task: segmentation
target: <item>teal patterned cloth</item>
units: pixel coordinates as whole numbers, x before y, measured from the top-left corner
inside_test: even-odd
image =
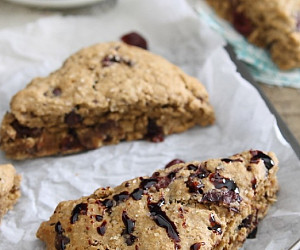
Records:
[[[277,67],[272,61],[269,54],[266,50],[259,48],[247,42],[247,40],[241,35],[227,22],[218,17],[211,8],[208,7],[206,3],[202,0],[193,1],[194,8],[198,14],[198,16],[208,24],[215,30],[225,38],[229,44],[233,46],[238,58],[246,63],[250,72],[256,80],[261,82],[273,85],[291,87],[300,88],[300,69],[296,69],[288,71],[283,71],[278,69]]]

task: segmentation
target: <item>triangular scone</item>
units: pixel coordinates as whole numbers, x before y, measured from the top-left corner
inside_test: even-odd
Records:
[[[162,141],[164,135],[181,132],[197,124],[205,126],[214,123],[214,112],[208,100],[208,95],[203,85],[196,79],[187,75],[181,70],[161,57],[139,48],[118,42],[113,42],[94,45],[82,50],[68,58],[61,68],[47,77],[34,79],[26,88],[15,95],[11,102],[11,111],[4,116],[1,129],[1,147],[9,158],[20,159],[57,154],[67,154],[96,148],[106,144],[115,144],[122,140],[133,140],[147,138],[153,141]]]
[[[199,162],[184,163],[178,160],[174,161],[163,170],[158,170],[150,177],[142,177],[127,181],[114,188],[100,188],[91,195],[77,200],[60,202],[50,220],[42,223],[36,236],[46,243],[48,249],[150,249],[236,249],[242,245],[246,238],[257,226],[258,221],[265,216],[270,205],[275,201],[278,188],[276,173],[278,169],[278,160],[274,154],[255,150],[251,150],[228,158],[210,160]]]
[[[13,205],[16,203],[20,196],[21,195],[20,190],[20,183],[21,179],[20,175],[16,174],[16,171],[14,167],[10,164],[6,164],[4,165],[0,165],[0,222],[4,214],[8,212],[8,210],[12,209]]]

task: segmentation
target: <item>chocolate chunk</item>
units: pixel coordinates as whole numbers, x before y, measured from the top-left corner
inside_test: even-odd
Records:
[[[244,219],[243,219],[241,223],[238,227],[239,230],[244,227],[246,228],[250,228],[252,224],[253,216],[251,213],[249,216]]]
[[[107,221],[102,221],[104,222],[100,225],[102,226],[97,227],[97,231],[99,235],[100,234],[102,237],[105,233],[107,228],[106,229]]]
[[[62,227],[60,222],[58,221],[55,225],[56,236],[55,237],[55,248],[58,250],[63,250],[67,247],[65,246],[70,243],[70,239],[64,235],[63,236],[64,230]]]
[[[86,203],[79,203],[81,204],[77,204],[74,208],[72,212],[71,219],[70,218],[71,224],[74,224],[77,220],[78,222],[79,216],[80,215],[85,215],[87,214],[88,204]]]
[[[71,113],[66,114],[64,120],[66,124],[70,127],[73,127],[78,124],[81,123],[82,119],[82,117],[73,110],[73,111],[69,112]]]
[[[17,134],[17,138],[25,138],[32,137],[34,138],[40,136],[42,132],[42,129],[40,128],[30,128],[26,126],[21,125],[17,120],[14,120],[10,125],[16,130]]]
[[[148,119],[147,132],[147,134],[145,136],[146,139],[148,139],[153,142],[160,142],[164,141],[164,134],[162,128],[163,127],[158,126],[154,120],[152,119]]]
[[[187,167],[188,170],[195,171],[198,169],[198,166],[192,165],[194,164],[189,164]]]
[[[134,189],[130,196],[135,200],[140,200],[142,198],[144,190],[140,188],[136,188],[135,191]]]
[[[99,215],[95,215],[96,222],[97,221],[99,222],[103,220],[103,216]]]
[[[257,227],[255,228],[249,233],[247,237],[248,239],[252,239],[256,238],[257,231]]]
[[[147,43],[146,39],[139,34],[135,32],[131,32],[131,33],[126,34],[121,37],[121,40],[125,43],[130,45],[139,47],[145,49],[147,49]]]
[[[211,172],[204,167],[205,166],[200,165],[198,168],[198,170],[194,173],[201,179],[208,177]]]
[[[135,224],[135,220],[134,220],[130,218],[129,217],[126,211],[123,211],[122,216],[122,220],[125,226],[125,228],[122,233],[123,237],[124,236],[126,244],[129,246],[133,245],[137,237],[133,235],[132,234],[134,230]]]
[[[145,190],[146,189],[147,189],[155,185],[158,181],[156,178],[151,178],[147,179],[143,179],[140,184],[140,187]]]
[[[113,198],[117,203],[118,204],[121,202],[123,202],[129,198],[130,196],[128,192],[126,191],[124,191],[119,194],[113,196]]]

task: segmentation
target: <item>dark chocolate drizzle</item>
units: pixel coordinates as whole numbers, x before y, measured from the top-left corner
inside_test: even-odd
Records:
[[[252,159],[251,157],[250,163],[258,163],[260,159],[263,160],[265,167],[269,170],[274,166],[274,162],[271,157],[270,157],[262,152],[257,150],[255,151],[253,151],[253,150],[249,152],[252,154]]]
[[[180,238],[176,226],[173,221],[171,221],[167,215],[161,208],[164,204],[164,199],[161,199],[159,202],[155,203],[148,203],[148,206],[151,216],[157,225],[164,228],[167,232],[168,236],[175,242],[180,242]]]
[[[212,182],[217,189],[226,188],[229,190],[233,191],[237,193],[239,193],[239,190],[235,182],[232,180],[228,178],[226,178],[222,176],[218,173],[217,172],[215,173],[211,173],[209,176],[210,182]]]

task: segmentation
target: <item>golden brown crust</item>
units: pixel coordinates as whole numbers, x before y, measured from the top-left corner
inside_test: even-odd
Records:
[[[21,194],[20,191],[20,184],[21,178],[20,176],[16,174],[16,172],[14,168],[11,164],[7,164],[3,165],[0,165],[0,221],[2,220],[1,219],[8,210],[12,209],[13,206],[17,201]]]
[[[19,159],[56,154],[66,154],[96,148],[106,144],[114,144],[122,140],[132,140],[150,137],[149,130],[159,130],[159,133],[164,135],[181,132],[197,124],[205,126],[214,123],[214,112],[208,100],[208,95],[203,85],[196,79],[187,75],[181,70],[161,57],[142,49],[117,42],[98,44],[82,50],[71,56],[59,70],[44,78],[36,78],[27,87],[16,94],[11,101],[11,111],[5,115],[1,128],[1,147],[6,153],[8,157]]]
[[[83,197],[78,200],[60,202],[50,220],[42,223],[36,236],[46,243],[48,249],[118,249],[173,249],[177,247],[183,249],[199,249],[191,247],[195,244],[200,244],[201,249],[235,249],[241,246],[247,236],[257,225],[258,220],[266,215],[269,205],[275,201],[278,188],[276,173],[278,169],[278,160],[274,154],[255,150],[250,150],[228,158],[207,160],[203,162],[179,163],[162,170],[158,170],[150,177],[137,178],[125,182],[114,188],[99,188],[91,196]]]

